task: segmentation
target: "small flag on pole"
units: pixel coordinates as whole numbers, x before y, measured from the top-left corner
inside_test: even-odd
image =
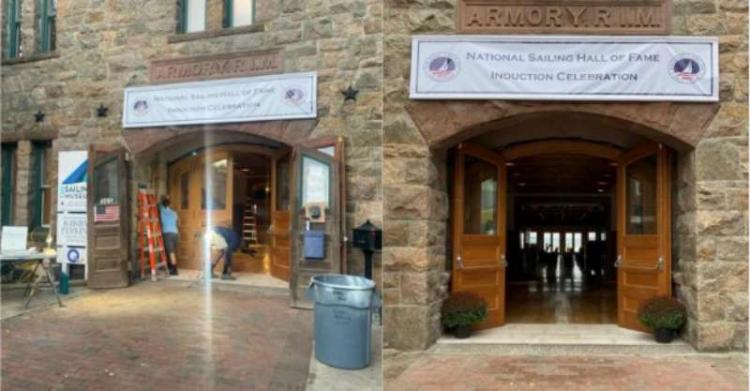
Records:
[[[119,205],[115,204],[110,205],[96,205],[95,210],[94,218],[94,222],[106,222],[119,221],[120,215]]]

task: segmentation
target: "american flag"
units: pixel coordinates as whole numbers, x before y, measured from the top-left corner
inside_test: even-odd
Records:
[[[95,210],[94,218],[94,222],[104,222],[119,221],[120,217],[120,212],[119,205],[115,204],[111,205],[96,205]]]

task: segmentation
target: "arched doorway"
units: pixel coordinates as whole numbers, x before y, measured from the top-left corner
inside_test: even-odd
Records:
[[[493,149],[469,142],[460,144],[454,149],[452,199],[452,291],[469,291],[484,297],[489,306],[489,317],[479,328],[499,327],[508,321],[524,323],[615,323],[631,329],[642,329],[636,315],[638,307],[648,297],[671,294],[671,256],[670,149],[656,142],[643,142],[631,148],[622,148],[595,142],[568,139],[523,142]]]
[[[149,188],[159,195],[168,193],[180,217],[180,247],[179,262],[182,267],[199,273],[207,258],[203,240],[207,227],[219,225],[234,229],[243,239],[243,245],[235,256],[237,271],[265,275],[289,287],[293,306],[309,306],[302,296],[311,275],[346,272],[346,248],[344,244],[345,212],[344,208],[345,182],[344,139],[340,137],[305,138],[308,121],[282,121],[260,124],[259,128],[235,129],[230,126],[219,129],[212,127],[162,130],[152,129],[133,131],[125,135],[135,162],[133,176],[138,188]],[[325,235],[321,251],[313,256],[304,251],[304,231],[316,231]],[[311,221],[307,211],[312,204],[323,210],[325,217]],[[269,138],[263,133],[279,129],[278,137]],[[265,286],[266,282],[255,279],[249,284]],[[250,259],[256,251],[259,259]]]

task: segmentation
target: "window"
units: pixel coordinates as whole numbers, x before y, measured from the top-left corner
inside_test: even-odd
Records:
[[[594,231],[589,231],[588,234],[588,241],[596,241],[597,239],[597,233]]]
[[[51,219],[51,186],[48,180],[50,145],[48,142],[32,142],[32,169],[31,176],[32,180],[31,197],[31,211],[30,228],[33,229],[42,226],[49,226]]]
[[[43,53],[54,51],[55,49],[56,31],[56,6],[57,0],[37,0],[38,34],[38,52]]]
[[[537,232],[533,231],[531,231],[530,233],[529,231],[528,244],[531,246],[536,246],[537,244]]]
[[[255,0],[224,0],[224,13],[223,26],[224,28],[252,25],[255,17]]]
[[[2,146],[1,156],[0,156],[2,168],[2,186],[0,194],[0,213],[1,225],[12,225],[13,221],[15,178],[15,155],[16,145],[3,143]]]
[[[525,234],[524,232],[520,232],[519,238],[520,242],[520,249],[524,249],[525,247]]]
[[[5,56],[8,58],[14,58],[23,56],[22,45],[21,20],[22,20],[21,11],[21,0],[8,0],[7,2],[5,34],[6,39],[5,42]]]
[[[226,208],[227,190],[227,186],[229,171],[227,158],[212,162],[209,166],[208,180],[209,182],[207,186],[205,184],[202,190],[201,204],[202,210],[223,210]]]
[[[177,3],[179,4],[178,31],[180,33],[187,33],[203,31],[206,29],[206,0],[181,0]]]
[[[180,175],[180,209],[184,210],[189,208],[189,192],[190,188],[189,186],[190,174],[191,173],[187,172]]]

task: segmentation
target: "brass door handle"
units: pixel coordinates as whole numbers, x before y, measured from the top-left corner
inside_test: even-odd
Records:
[[[615,262],[614,263],[614,267],[616,268],[620,268],[618,267],[622,266],[622,255],[618,255],[618,256]]]
[[[502,255],[500,261],[500,267],[503,268],[507,268],[508,264],[507,263],[506,256],[504,255]]]
[[[458,269],[464,269],[464,266],[463,261],[461,256],[457,256],[456,260]]]

